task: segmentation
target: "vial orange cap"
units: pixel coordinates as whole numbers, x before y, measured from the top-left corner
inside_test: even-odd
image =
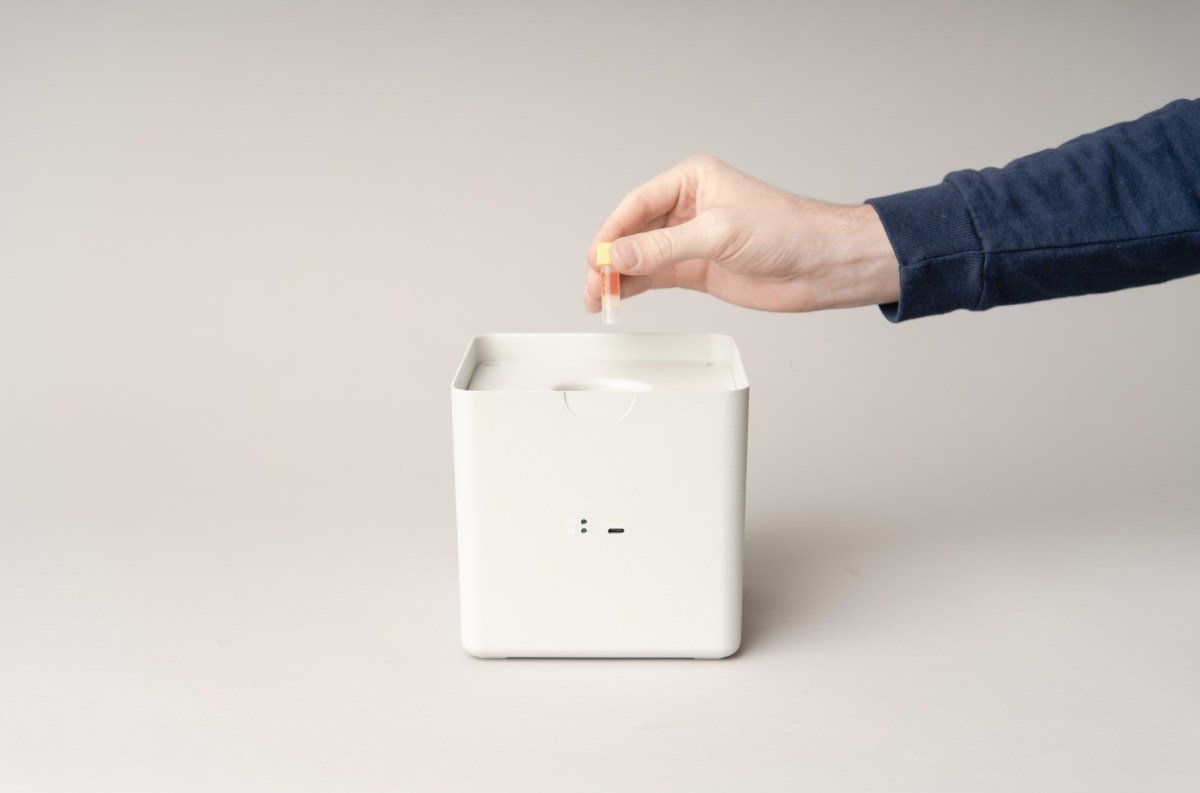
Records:
[[[596,251],[596,266],[599,267],[611,266],[611,254],[610,252],[612,243],[598,243]]]

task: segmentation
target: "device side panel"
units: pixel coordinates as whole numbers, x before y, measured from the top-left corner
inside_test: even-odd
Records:
[[[717,488],[723,495],[716,507],[721,510],[722,546],[719,555],[722,561],[721,584],[723,588],[720,613],[712,618],[708,643],[696,649],[695,658],[723,658],[735,654],[741,645],[743,618],[744,554],[744,536],[746,501],[747,434],[748,416],[748,387],[721,395],[719,409],[714,409],[721,431],[719,456],[724,462]]]
[[[639,394],[628,411],[583,410],[561,393],[456,392],[453,397],[456,499],[463,645],[474,656],[724,657],[735,652],[740,641],[747,395],[745,391],[700,394],[662,393]],[[593,399],[617,399],[620,394],[592,394]]]
[[[477,528],[479,524],[478,503],[473,496],[480,488],[481,460],[478,445],[481,405],[476,396],[467,391],[451,389],[457,548],[458,563],[461,641],[466,652],[481,658],[496,657],[497,653],[487,645],[479,623],[478,602],[479,561]]]

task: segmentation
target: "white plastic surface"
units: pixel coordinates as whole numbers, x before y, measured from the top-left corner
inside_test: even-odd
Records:
[[[476,337],[469,347],[452,388],[463,646],[477,656],[674,657],[718,658],[733,654],[740,642],[748,381],[731,338],[711,335],[528,334]]]
[[[729,391],[735,389],[735,381],[729,364],[699,361],[565,361],[503,362],[481,362],[475,369],[467,390],[474,391]]]

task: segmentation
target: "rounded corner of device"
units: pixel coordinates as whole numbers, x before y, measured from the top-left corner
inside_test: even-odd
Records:
[[[482,659],[490,659],[500,657],[495,653],[490,651],[482,644],[473,639],[464,636],[461,640],[462,649],[469,655],[475,658]]]
[[[730,643],[717,649],[715,653],[709,657],[714,660],[725,659],[730,658],[736,655],[740,652],[742,642],[740,635]]]
[[[740,651],[742,643],[742,634],[740,629],[735,633],[723,637],[709,646],[702,652],[697,653],[694,657],[698,659],[717,660],[733,657]]]

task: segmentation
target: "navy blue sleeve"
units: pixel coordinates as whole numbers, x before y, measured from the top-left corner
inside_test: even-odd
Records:
[[[1137,120],[1118,124],[1074,139],[1061,146],[1017,159],[1004,167],[951,172],[940,185],[867,200],[878,212],[900,264],[900,302],[880,307],[893,322],[961,309],[982,310],[995,306],[1124,289],[1200,273],[1200,100],[1178,100]]]

